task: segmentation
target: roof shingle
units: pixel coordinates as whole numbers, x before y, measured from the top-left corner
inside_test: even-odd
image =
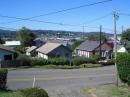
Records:
[[[62,45],[58,43],[46,43],[46,44],[37,49],[37,51],[42,53],[47,54],[56,48]]]

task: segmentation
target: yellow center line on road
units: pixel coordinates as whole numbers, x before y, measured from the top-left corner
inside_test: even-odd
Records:
[[[74,79],[85,78],[89,78],[100,77],[104,77],[115,76],[115,74],[101,74],[99,75],[92,75],[84,76],[86,75],[82,76],[69,76],[59,77],[55,77],[41,78],[36,78],[36,81],[45,81],[58,80],[70,79]],[[8,79],[8,82],[16,82],[27,81],[31,81],[34,79],[32,78],[12,78]]]

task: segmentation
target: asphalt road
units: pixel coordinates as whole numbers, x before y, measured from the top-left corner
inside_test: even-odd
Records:
[[[82,69],[72,69],[68,70],[54,69],[45,70],[41,69],[26,69],[10,70],[8,74],[8,80],[7,84],[9,89],[13,89],[14,90],[19,89],[32,87],[33,85],[33,81],[35,75],[36,79],[35,86],[43,88],[47,90],[47,91],[51,91],[50,95],[52,95],[54,95],[52,97],[87,97],[82,95],[81,94],[79,89],[85,87],[93,86],[103,84],[114,83],[115,81],[115,71],[114,66],[109,66],[107,67],[94,68]],[[54,96],[56,93],[57,95],[55,96]],[[65,95],[63,93],[64,91]]]

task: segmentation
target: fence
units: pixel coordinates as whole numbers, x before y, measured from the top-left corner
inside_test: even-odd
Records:
[[[22,66],[22,62],[17,60],[9,60],[7,61],[1,61],[0,65],[1,63],[1,68],[13,67],[17,67]]]

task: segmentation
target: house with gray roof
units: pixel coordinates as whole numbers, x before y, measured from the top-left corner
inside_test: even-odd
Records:
[[[99,56],[100,54],[100,42],[98,41],[86,41],[84,42],[75,49],[75,51],[76,55],[81,56],[88,57],[88,58],[97,55],[95,56]],[[112,56],[112,54],[113,48],[112,48],[108,45],[106,44],[108,43],[102,42],[101,44],[101,57],[106,59],[110,59]]]
[[[63,45],[58,43],[48,43],[50,42],[47,43],[40,47],[36,50],[38,53],[38,57],[43,57],[41,58],[48,59],[50,57],[70,57],[68,58],[72,57],[72,53],[70,49]]]

